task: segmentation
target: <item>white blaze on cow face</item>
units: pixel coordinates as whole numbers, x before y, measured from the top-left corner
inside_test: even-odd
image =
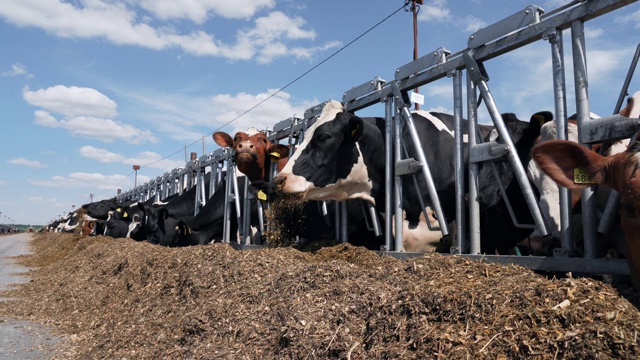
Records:
[[[347,177],[343,179],[339,179],[334,183],[321,187],[317,187],[310,181],[303,176],[293,173],[294,166],[301,161],[310,161],[301,156],[309,145],[316,131],[320,126],[336,119],[337,115],[345,110],[344,106],[339,102],[335,101],[330,101],[324,107],[321,114],[316,122],[309,128],[305,134],[304,141],[298,147],[293,155],[275,179],[280,180],[284,179],[284,183],[281,190],[286,193],[302,193],[302,200],[330,200],[343,201],[349,199],[361,198],[375,204],[374,200],[371,196],[372,183],[369,176],[359,145],[355,144],[358,154],[358,158],[356,163]]]

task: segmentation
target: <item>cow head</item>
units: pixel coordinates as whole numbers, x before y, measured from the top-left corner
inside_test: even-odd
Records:
[[[346,111],[340,102],[332,101],[325,105],[318,119],[308,130],[305,135],[304,140],[297,150],[273,181],[280,192],[300,194],[301,200],[331,200],[342,201],[347,199],[362,198],[374,202],[370,195],[372,186],[360,147],[358,143],[365,129],[365,124],[362,119]],[[373,147],[379,145],[382,152],[384,144],[368,144]]]
[[[541,170],[547,174],[560,185],[571,189],[580,188],[597,184],[603,184],[616,190],[621,193],[620,210],[621,224],[625,237],[626,254],[632,274],[637,284],[640,284],[640,174],[638,170],[640,166],[640,144],[636,142],[624,152],[608,157],[603,156],[576,143],[568,141],[554,140],[537,145],[534,149],[533,154],[534,160]]]
[[[543,215],[551,233],[549,237],[541,237],[536,229],[530,238],[531,245],[543,249],[539,254],[550,254],[552,249],[559,244],[561,236],[560,192],[556,182],[538,167],[533,160],[528,163],[527,171],[529,178],[535,185],[540,195],[539,204]],[[620,111],[620,115],[632,118],[640,118],[640,92],[636,92],[633,96],[628,98],[626,106]],[[629,141],[625,139],[610,143],[606,151],[599,150],[600,144],[594,144],[592,149],[608,156],[625,151]],[[542,128],[539,142],[546,142],[557,138],[556,121],[546,123]],[[567,119],[567,140],[578,143],[578,137],[577,114],[574,114]],[[571,206],[575,210],[581,199],[581,192],[579,187],[570,188]],[[606,187],[599,187],[598,192],[605,195],[598,196],[597,201],[608,198]],[[591,113],[589,118],[598,119],[598,115]]]
[[[214,141],[221,147],[233,148],[235,152],[235,159],[239,170],[247,176],[252,181],[256,181],[260,180],[269,181],[269,172],[272,161],[277,161],[279,165],[278,170],[281,170],[285,163],[289,152],[289,147],[284,145],[276,144],[272,144],[267,137],[265,133],[261,132],[253,127],[245,132],[237,132],[232,139],[230,135],[224,132],[214,132],[213,137]]]
[[[146,235],[147,241],[153,244],[158,244],[164,246],[172,246],[177,236],[177,227],[178,221],[169,215],[168,210],[162,207],[145,206],[145,205],[139,202],[138,206],[144,213],[142,223],[144,227],[144,231]]]
[[[86,214],[91,217],[96,219],[105,220],[108,218],[108,212],[116,209],[117,203],[115,198],[110,198],[112,199],[107,199],[82,205],[82,209],[84,209]]]

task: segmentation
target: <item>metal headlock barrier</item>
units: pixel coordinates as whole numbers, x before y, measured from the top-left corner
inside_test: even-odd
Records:
[[[402,182],[423,178],[443,235],[449,235],[448,220],[444,216],[427,161],[414,125],[410,109],[409,91],[447,77],[452,79],[455,137],[454,155],[456,194],[456,234],[450,254],[493,262],[518,264],[536,270],[618,274],[630,274],[626,260],[596,258],[597,230],[605,234],[614,216],[617,200],[614,195],[603,214],[600,229],[596,215],[594,187],[583,189],[582,206],[584,229],[584,257],[575,257],[571,224],[571,199],[567,189],[560,188],[561,244],[551,257],[491,255],[480,254],[480,220],[478,196],[478,167],[480,163],[506,159],[510,164],[535,224],[518,224],[509,208],[515,226],[537,229],[542,236],[549,234],[534,193],[488,84],[489,78],[483,63],[491,59],[540,40],[549,41],[552,59],[555,112],[559,139],[567,139],[567,114],[563,32],[570,30],[579,141],[583,146],[629,137],[640,129],[640,119],[631,119],[616,115],[590,120],[584,29],[585,22],[633,3],[638,0],[586,0],[571,2],[548,13],[534,4],[469,36],[466,49],[453,53],[442,47],[396,69],[393,80],[388,82],[379,77],[345,91],[342,99],[347,110],[354,112],[382,102],[385,107],[385,225],[383,234],[373,205],[362,206],[369,229],[384,236],[385,244],[381,254],[404,258],[422,255],[417,253],[399,253],[402,246]],[[244,194],[243,209],[248,209],[253,198],[246,187],[239,189],[231,149],[219,149],[209,154],[192,160],[183,168],[175,169],[131,190],[118,195],[117,200],[162,200],[196,186],[194,216],[204,206],[222,180],[224,167],[227,172],[226,192],[225,211],[226,219],[224,241],[231,243],[229,207],[234,205],[240,215],[239,191]],[[325,102],[306,110],[303,118],[292,117],[276,123],[272,130],[265,130],[271,142],[287,140],[292,152],[303,139],[306,131],[318,117]],[[484,104],[502,143],[484,142],[477,136],[468,136],[469,163],[464,165],[463,148],[463,73],[466,73],[466,103],[469,135],[476,134],[479,100]],[[347,204],[336,202],[334,223],[337,240],[347,241]],[[250,211],[237,220],[242,245],[255,246],[249,234]],[[619,111],[638,60],[640,49],[639,45],[622,89],[614,113]],[[410,136],[406,145],[398,135],[405,129]],[[324,217],[328,215],[326,203],[320,203]],[[208,167],[210,176],[209,188],[204,185]],[[395,214],[395,236],[393,236],[391,214]],[[416,150],[413,157],[409,156],[408,147]],[[265,229],[260,211],[260,230]],[[464,194],[465,181],[468,181],[468,193]],[[277,171],[274,164],[271,175]],[[465,207],[465,195],[469,200]],[[468,166],[468,174],[463,170]]]

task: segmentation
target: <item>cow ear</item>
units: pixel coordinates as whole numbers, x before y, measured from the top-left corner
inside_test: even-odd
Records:
[[[533,150],[533,158],[538,167],[560,185],[572,189],[577,189],[606,182],[604,170],[607,162],[606,158],[576,143],[569,141],[554,140],[542,143],[536,146]],[[610,186],[613,184],[606,184]]]
[[[233,139],[232,139],[230,135],[224,132],[215,132],[212,137],[217,144],[222,147],[233,147],[234,145]]]
[[[553,121],[553,113],[552,113],[548,111],[542,111],[538,112],[531,116],[530,123],[535,122],[540,126],[541,126],[548,122]]]
[[[279,159],[285,158],[289,156],[289,146],[278,144],[272,144],[269,150],[269,151],[271,155],[276,157]]]
[[[362,119],[357,116],[353,115],[349,119],[347,123],[346,136],[354,142],[357,142],[362,134],[364,129],[364,124]]]

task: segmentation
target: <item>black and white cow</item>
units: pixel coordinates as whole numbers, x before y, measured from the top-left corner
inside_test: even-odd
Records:
[[[213,195],[195,217],[187,220],[179,220],[177,223],[177,233],[171,246],[179,246],[202,245],[217,241],[223,240],[223,233],[225,220],[224,215],[225,190],[227,178],[225,177],[218,185]],[[235,235],[238,229],[236,218],[236,207],[230,202],[230,234]],[[246,176],[238,176],[238,189],[243,189],[247,180]],[[254,203],[253,206],[254,213],[251,218],[253,222],[257,220],[257,212]],[[242,204],[244,197],[242,190],[238,196]]]
[[[384,209],[384,118],[361,118],[346,111],[341,103],[333,101],[326,104],[319,118],[308,130],[304,140],[285,167],[269,185],[267,191],[294,193],[302,200],[332,200],[363,199],[377,205],[378,209]],[[449,219],[455,218],[455,194],[453,153],[454,149],[453,116],[440,113],[419,111],[413,113],[415,125],[430,168],[445,216]],[[512,225],[510,219],[504,217],[502,196],[488,164],[480,164],[481,189],[480,197],[483,228],[499,233],[501,228],[508,233]],[[533,115],[530,123],[520,121],[512,114],[503,114],[519,154],[527,158],[543,122],[553,117],[548,111]],[[418,229],[422,210],[413,181],[403,181],[403,205],[409,230]],[[527,235],[516,234],[493,241],[482,235],[482,251],[490,253],[512,247]],[[516,182],[508,165],[497,162],[497,171],[502,182],[506,188]],[[516,213],[529,212],[528,208],[512,202]],[[426,191],[421,191],[425,205],[430,208],[430,202]],[[419,189],[426,189],[425,180],[418,176]],[[415,150],[408,145],[409,156],[414,158]],[[406,128],[403,139],[409,139]],[[465,150],[465,164],[469,151]],[[413,235],[405,233],[405,237]]]

